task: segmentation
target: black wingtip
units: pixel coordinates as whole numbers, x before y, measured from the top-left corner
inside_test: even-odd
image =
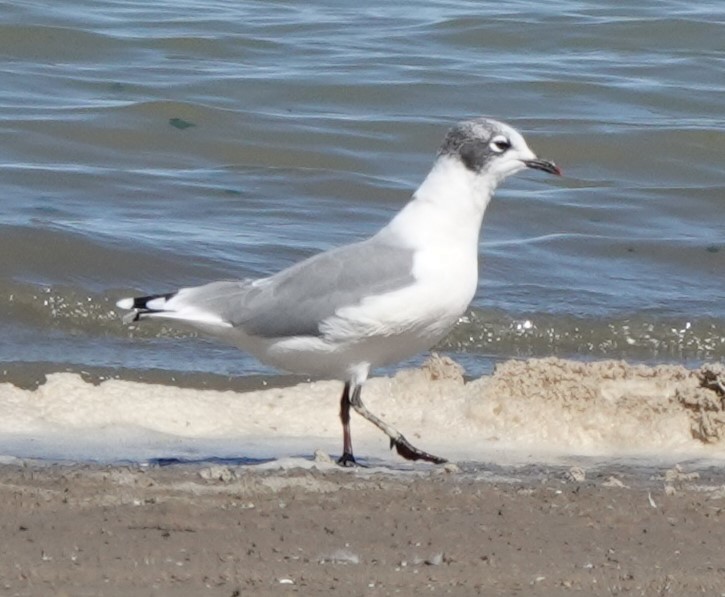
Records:
[[[167,301],[174,297],[178,293],[174,292],[169,292],[171,293],[166,293],[146,296],[142,297],[137,297],[133,299],[133,308],[141,310],[155,311],[157,309],[152,309],[147,306],[148,302],[158,299],[162,298]]]
[[[171,293],[159,294],[137,297],[121,299],[116,304],[119,308],[127,310],[152,311],[156,311],[157,309],[148,308],[148,303],[156,299],[163,298],[166,302],[176,295],[176,291]]]
[[[121,309],[131,311],[122,316],[122,320],[124,324],[128,324],[136,322],[142,319],[148,314],[158,313],[164,310],[162,309],[148,307],[148,303],[156,299],[164,299],[164,303],[176,295],[176,291],[170,293],[151,295],[140,297],[127,298],[117,301],[116,306]]]

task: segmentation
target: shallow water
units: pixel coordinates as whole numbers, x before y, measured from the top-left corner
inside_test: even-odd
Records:
[[[471,310],[439,348],[455,356],[476,377],[504,358],[551,355],[694,364],[725,357],[725,205],[722,157],[725,151],[722,2],[648,2],[625,7],[615,2],[521,2],[499,5],[459,2],[362,6],[327,2],[155,2],[75,0],[56,5],[28,2],[6,5],[0,15],[0,170],[0,363],[5,371],[99,368],[108,371],[267,376],[273,372],[237,351],[160,327],[124,328],[112,304],[130,291],[163,291],[220,278],[267,275],[312,253],[373,234],[402,206],[425,175],[448,125],[460,119],[485,113],[520,127],[536,152],[559,163],[566,176],[557,180],[533,173],[506,181],[487,213],[480,245],[480,288]]]

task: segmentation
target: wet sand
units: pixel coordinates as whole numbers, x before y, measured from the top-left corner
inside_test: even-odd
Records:
[[[8,457],[0,467],[0,595],[18,596],[271,595],[419,595],[423,594],[486,595],[725,595],[725,471],[721,465],[725,420],[725,370],[717,363],[692,371],[676,366],[644,367],[617,362],[579,363],[554,359],[506,362],[491,377],[466,382],[456,364],[436,357],[419,370],[402,371],[393,378],[370,380],[368,395],[390,419],[422,434],[426,446],[445,441],[453,454],[457,441],[473,448],[472,464],[408,466],[393,454],[367,461],[382,468],[340,469],[322,452],[314,460],[295,458],[250,465],[203,462],[170,465],[64,464]],[[94,385],[66,373],[28,392],[5,383],[5,422],[12,431],[30,420],[29,440],[43,441],[42,424],[65,429],[70,438],[90,429],[97,444],[113,450],[113,428],[133,415],[168,432],[200,437],[215,416],[232,427],[254,423],[275,443],[277,427],[313,446],[326,436],[340,439],[335,401],[318,399],[314,393],[332,394],[329,384],[315,383],[245,394],[194,391],[113,380]],[[527,464],[502,460],[477,442],[486,437],[529,447]],[[548,439],[564,447],[594,445],[601,455],[547,460],[540,448]],[[360,424],[355,429],[359,447],[375,446]],[[616,455],[621,448],[648,449],[648,457]]]
[[[668,595],[725,595],[725,478],[719,469],[634,470],[623,467],[584,470],[552,467],[468,471],[426,466],[414,472],[342,471],[325,464],[306,469],[180,465],[162,467],[68,466],[18,462],[0,466],[0,594],[7,595],[127,596],[132,595],[214,596],[307,594],[312,595],[418,595],[422,594],[489,595]]]

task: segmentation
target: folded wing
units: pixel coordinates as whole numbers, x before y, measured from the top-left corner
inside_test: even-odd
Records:
[[[197,287],[180,289],[176,292],[122,300],[117,303],[119,307],[133,311],[124,318],[126,322],[149,318],[161,318],[178,321],[186,326],[197,326],[207,331],[215,326],[222,328],[239,328],[247,335],[270,339],[297,336],[320,336],[320,324],[342,308],[358,304],[365,298],[397,290],[413,283],[413,251],[374,238],[316,255],[268,278],[256,280],[220,281]]]

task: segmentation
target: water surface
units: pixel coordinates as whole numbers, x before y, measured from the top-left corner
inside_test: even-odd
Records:
[[[272,372],[240,352],[160,327],[123,328],[112,305],[128,292],[164,291],[221,278],[268,275],[313,253],[374,234],[402,206],[425,176],[448,125],[481,113],[505,120],[522,130],[536,152],[561,164],[566,176],[557,180],[532,173],[505,182],[486,215],[480,246],[480,287],[470,312],[440,347],[462,361],[472,376],[488,371],[497,359],[550,355],[694,364],[725,357],[725,198],[723,194],[725,7],[721,2],[646,2],[626,7],[616,2],[516,2],[499,5],[460,1],[361,5],[345,2],[158,2],[73,0],[59,4],[32,2],[6,4],[0,18],[0,268],[0,360],[5,370],[33,365],[50,371],[66,367],[252,376]]]

